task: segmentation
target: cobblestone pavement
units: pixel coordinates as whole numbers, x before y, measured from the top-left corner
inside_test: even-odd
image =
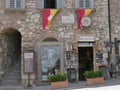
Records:
[[[120,78],[113,78],[115,79],[105,80],[104,84],[98,85],[87,86],[86,83],[86,81],[75,82],[73,83],[69,83],[69,87],[68,88],[60,89],[55,89],[58,90],[107,90],[105,89],[112,90],[120,90]],[[50,86],[51,85],[44,85],[40,86],[35,86],[31,88],[26,88],[22,86],[0,86],[0,90],[52,90]]]

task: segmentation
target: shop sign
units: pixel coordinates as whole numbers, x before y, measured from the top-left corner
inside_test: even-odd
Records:
[[[80,36],[80,37],[79,41],[86,42],[91,42],[95,41],[95,38],[92,36]]]

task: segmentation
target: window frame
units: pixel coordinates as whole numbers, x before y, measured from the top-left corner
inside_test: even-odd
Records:
[[[90,2],[90,7],[86,7],[86,0],[82,0],[84,5],[82,6],[84,7],[80,7],[80,0],[77,0],[76,4],[77,6],[77,8],[81,8],[88,9],[86,8],[90,9],[88,8],[93,8],[93,4],[94,0],[89,0]]]
[[[118,0],[118,7],[120,10],[120,0]]]
[[[17,2],[16,2],[17,0],[14,0],[14,7],[12,7],[14,8],[10,7],[10,0],[6,0],[6,9],[9,10],[24,10],[25,8],[25,0],[20,0],[20,7],[17,7],[17,4],[16,6]]]

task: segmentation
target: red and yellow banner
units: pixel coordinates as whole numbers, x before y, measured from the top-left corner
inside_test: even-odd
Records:
[[[89,15],[92,11],[92,9],[78,9],[77,12],[77,17],[78,29],[80,29],[82,25],[81,24],[81,20],[83,16],[89,16]]]
[[[55,9],[43,9],[42,14],[43,19],[42,24],[43,29],[45,30],[50,28],[51,23],[53,19],[53,18],[57,12],[59,10]]]

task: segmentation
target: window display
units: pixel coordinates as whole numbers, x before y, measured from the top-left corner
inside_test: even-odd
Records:
[[[59,72],[60,70],[60,46],[54,45],[45,45],[41,47],[41,54],[42,62],[41,60],[42,70],[42,81],[47,81],[47,77],[50,75],[53,75]]]

